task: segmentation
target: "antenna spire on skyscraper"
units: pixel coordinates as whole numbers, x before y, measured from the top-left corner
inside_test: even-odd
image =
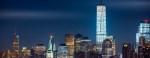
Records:
[[[14,35],[13,48],[13,56],[17,58],[19,57],[19,35],[17,35],[16,31],[16,27],[14,27]]]
[[[17,35],[16,28],[16,26],[14,26],[14,34]]]

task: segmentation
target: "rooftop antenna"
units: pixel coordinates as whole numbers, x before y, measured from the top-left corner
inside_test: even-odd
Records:
[[[17,35],[16,30],[16,26],[14,26],[14,34]]]
[[[14,26],[14,35],[18,39],[18,53],[19,53],[20,50],[20,44],[19,44],[20,43],[20,40],[19,40],[19,35],[17,35],[16,26]],[[20,55],[20,54],[17,54]],[[19,56],[18,56],[19,57]]]

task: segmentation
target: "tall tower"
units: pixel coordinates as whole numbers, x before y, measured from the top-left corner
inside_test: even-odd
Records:
[[[113,39],[112,43],[113,55],[116,55],[116,43],[115,39]]]
[[[136,52],[138,52],[139,40],[139,39],[142,35],[145,39],[145,43],[149,43],[150,41],[150,21],[148,20],[143,20],[145,21],[140,21],[140,25],[137,33],[136,34]]]
[[[129,58],[130,53],[129,52],[130,45],[129,47],[128,44],[124,43],[125,44],[121,44],[123,45],[122,48],[122,57],[120,58]]]
[[[67,34],[65,35],[66,39],[66,44],[68,48],[68,52],[69,58],[72,58],[73,57],[74,47],[74,35],[72,34]]]
[[[113,52],[112,54],[113,56],[116,55],[116,44],[115,37],[111,36],[107,36],[107,40],[108,38],[110,40],[112,44],[112,48]]]
[[[66,44],[65,43],[61,43],[58,48],[58,54],[57,58],[69,58],[68,55],[68,48]]]
[[[52,37],[54,36],[50,36],[50,38],[48,46],[48,50],[46,54],[46,58],[53,58],[53,54],[52,43]]]
[[[7,58],[11,58],[11,54],[10,50],[7,50]]]
[[[19,37],[16,32],[15,34],[14,32],[14,36],[13,47],[13,53],[12,57],[15,58],[19,58]]]
[[[75,52],[79,52],[81,49],[81,44],[80,44],[83,37],[83,35],[79,33],[75,35],[75,45],[74,50]],[[75,54],[74,53],[74,55],[75,55]]]
[[[103,41],[102,48],[102,58],[110,58],[108,57],[113,56],[113,54],[112,41],[110,39],[106,39]]]
[[[96,26],[96,42],[98,51],[101,52],[102,48],[102,43],[105,38],[106,40],[106,6],[105,5],[101,3],[101,4],[97,6],[97,18],[96,23],[97,21]]]

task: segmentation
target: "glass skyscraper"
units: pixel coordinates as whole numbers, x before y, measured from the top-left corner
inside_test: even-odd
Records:
[[[145,21],[141,21],[140,24],[138,31],[138,33],[136,33],[136,47],[137,45],[136,50],[137,53],[137,47],[139,46],[139,37],[142,36],[145,38],[145,42],[147,43],[150,42],[150,21],[148,20],[143,20]]]
[[[106,6],[102,4],[100,5],[98,5],[97,8],[97,19],[96,23],[97,21],[96,26],[96,42],[98,51],[100,51],[101,53],[102,47],[102,43],[105,38],[106,40]]]

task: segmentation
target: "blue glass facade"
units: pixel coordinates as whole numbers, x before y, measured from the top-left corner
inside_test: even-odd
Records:
[[[97,21],[96,26],[96,40],[97,48],[100,52],[102,49],[102,43],[105,38],[106,40],[106,9],[105,5],[98,5],[97,8],[97,19],[96,23]]]

